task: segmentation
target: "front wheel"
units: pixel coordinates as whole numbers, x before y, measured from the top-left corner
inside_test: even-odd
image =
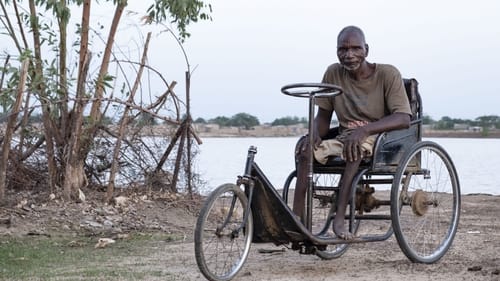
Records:
[[[253,221],[251,211],[248,215],[246,222],[244,218],[248,203],[246,195],[237,185],[231,184],[224,184],[217,188],[210,194],[201,210],[196,224],[194,240],[195,240],[195,255],[197,264],[201,272],[208,280],[217,281],[231,280],[239,271],[242,267],[249,253],[251,243],[253,234]]]
[[[459,181],[456,170],[449,156],[443,148],[434,142],[425,141],[415,144],[403,157],[401,163],[396,172],[391,192],[391,215],[394,232],[400,247],[406,256],[413,262],[426,263],[433,263],[439,260],[447,251],[451,245],[458,227],[460,207],[460,192]]]

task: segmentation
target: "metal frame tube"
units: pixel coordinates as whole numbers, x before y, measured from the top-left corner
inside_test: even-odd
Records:
[[[306,227],[310,232],[312,229],[312,204],[313,180],[313,169],[314,155],[313,151],[314,141],[314,116],[315,96],[311,93],[309,96],[309,125],[308,132],[309,130],[308,138],[309,136],[308,149],[308,156],[309,161],[308,166],[308,172],[307,179],[308,177],[307,196],[307,206],[306,211],[307,209],[306,220]]]

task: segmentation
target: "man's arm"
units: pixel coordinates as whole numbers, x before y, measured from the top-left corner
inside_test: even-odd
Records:
[[[370,135],[376,134],[392,130],[407,128],[410,126],[410,116],[405,113],[399,113],[397,112],[390,115],[386,116],[379,120],[375,122],[370,123],[364,126],[357,128],[345,139],[344,146],[344,151],[347,161],[356,161],[358,157],[362,157],[361,143]]]
[[[330,127],[331,118],[333,113],[332,111],[326,110],[319,107],[318,110],[316,117],[314,121],[314,129],[315,143],[315,147],[319,146],[321,142],[321,138],[322,138],[328,134]]]
[[[379,120],[375,122],[370,123],[362,127],[360,127],[368,133],[367,136],[393,130],[401,129],[405,128],[409,128],[410,124],[410,116],[405,113],[399,113],[397,112],[386,116]]]

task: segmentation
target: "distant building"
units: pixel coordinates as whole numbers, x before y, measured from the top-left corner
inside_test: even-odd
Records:
[[[457,123],[453,125],[453,129],[456,130],[469,130],[469,125],[467,124],[462,123],[458,123],[457,125]]]

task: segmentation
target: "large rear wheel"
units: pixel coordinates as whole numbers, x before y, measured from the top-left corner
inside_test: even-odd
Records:
[[[406,256],[413,262],[426,263],[433,263],[439,260],[447,251],[451,245],[458,227],[460,207],[460,192],[459,181],[456,170],[449,156],[443,148],[434,142],[425,141],[415,144],[403,157],[401,163],[396,172],[391,192],[391,215],[394,232],[400,247]]]
[[[201,210],[196,224],[195,233],[195,255],[198,266],[203,275],[208,279],[214,281],[220,281],[231,280],[241,269],[249,253],[253,232],[253,223],[251,211],[248,215],[246,222],[244,224],[244,218],[248,202],[246,195],[237,185],[231,184],[224,184],[216,189],[210,194]]]

